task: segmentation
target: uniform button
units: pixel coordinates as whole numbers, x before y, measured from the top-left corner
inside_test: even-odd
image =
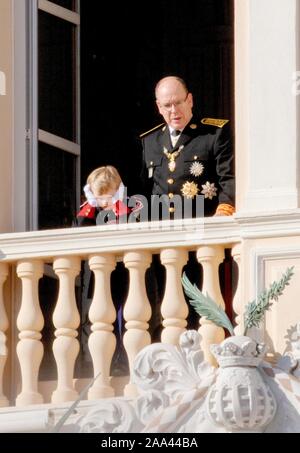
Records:
[[[174,184],[174,180],[172,179],[168,179],[168,181],[167,181],[169,185],[170,185]]]
[[[172,213],[176,212],[175,211],[175,209],[176,208],[173,207],[169,208],[169,212]]]
[[[194,158],[194,160],[197,160],[198,158],[199,157],[195,155]]]
[[[168,195],[170,199],[173,199],[174,198],[174,194],[173,193],[169,193],[169,195]]]
[[[152,160],[150,163],[150,166],[153,166],[154,162]]]

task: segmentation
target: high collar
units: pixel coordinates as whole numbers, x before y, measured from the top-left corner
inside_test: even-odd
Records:
[[[173,151],[177,150],[180,146],[185,146],[190,140],[194,138],[195,134],[196,132],[197,134],[197,127],[195,130],[192,126],[197,123],[195,123],[192,118],[188,125],[184,128],[175,146],[173,147],[171,142],[170,133],[170,129],[168,125],[163,132],[162,130],[161,133],[158,137],[159,142],[162,149],[166,148],[169,151]]]

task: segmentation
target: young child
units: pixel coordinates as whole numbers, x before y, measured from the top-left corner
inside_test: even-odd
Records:
[[[143,204],[140,198],[136,196],[132,197],[134,206],[133,208],[127,206],[128,196],[126,198],[125,189],[118,171],[114,166],[103,166],[96,169],[88,176],[84,191],[86,198],[86,202],[82,205],[80,210],[77,214],[77,222],[78,226],[88,226],[113,223],[126,222],[130,214],[138,216]],[[127,357],[122,340],[124,327],[123,320],[123,305],[126,299],[126,295],[128,287],[128,274],[122,263],[118,263],[116,268],[111,277],[111,284],[112,298],[114,302],[117,313],[117,318],[115,324],[115,331],[117,343],[115,353],[112,360],[111,371],[112,375],[125,375],[129,374]],[[86,263],[83,275],[83,287],[82,296],[83,302],[90,299],[93,288],[93,277]],[[88,312],[88,304],[84,302],[83,309]]]
[[[135,217],[143,207],[141,199],[136,196],[132,197],[136,206],[132,207],[128,207],[126,202],[128,198],[125,193],[125,189],[118,171],[114,166],[103,166],[96,169],[88,176],[86,185],[84,191],[87,201],[82,205],[80,210],[77,214],[77,222],[79,226],[89,226],[97,224],[102,224],[119,223],[122,219],[126,221],[122,216],[127,216],[134,212]]]

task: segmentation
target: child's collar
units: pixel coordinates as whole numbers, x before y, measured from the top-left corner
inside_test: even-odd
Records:
[[[123,183],[121,182],[118,189],[115,193],[112,198],[113,202],[114,203],[118,201],[118,200],[122,200],[124,199],[125,187]]]
[[[95,197],[91,189],[89,184],[88,184],[84,186],[84,192],[87,200],[91,207],[98,207],[97,199]],[[125,191],[125,187],[123,183],[121,182],[118,189],[112,197],[113,203],[115,203],[119,200],[123,200],[124,199]]]

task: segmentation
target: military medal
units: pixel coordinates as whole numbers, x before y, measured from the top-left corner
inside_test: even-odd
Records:
[[[203,194],[206,200],[206,198],[209,198],[211,201],[213,198],[213,197],[217,196],[217,191],[218,189],[216,188],[214,183],[206,182],[206,184],[204,185],[202,185],[202,189],[201,194]]]
[[[204,170],[204,166],[199,162],[197,161],[192,164],[190,168],[190,174],[196,177],[197,177],[201,176]]]
[[[183,196],[184,196],[188,199],[192,199],[198,194],[199,190],[198,186],[196,183],[187,181],[187,182],[183,184],[181,191]]]
[[[168,167],[170,171],[170,172],[174,172],[176,168],[176,164],[175,159],[171,159],[168,165]]]
[[[168,165],[169,171],[173,173],[175,171],[176,167],[176,158],[177,158],[184,147],[185,146],[181,145],[178,150],[170,154],[166,148],[164,148],[164,153],[168,159],[169,161]]]

